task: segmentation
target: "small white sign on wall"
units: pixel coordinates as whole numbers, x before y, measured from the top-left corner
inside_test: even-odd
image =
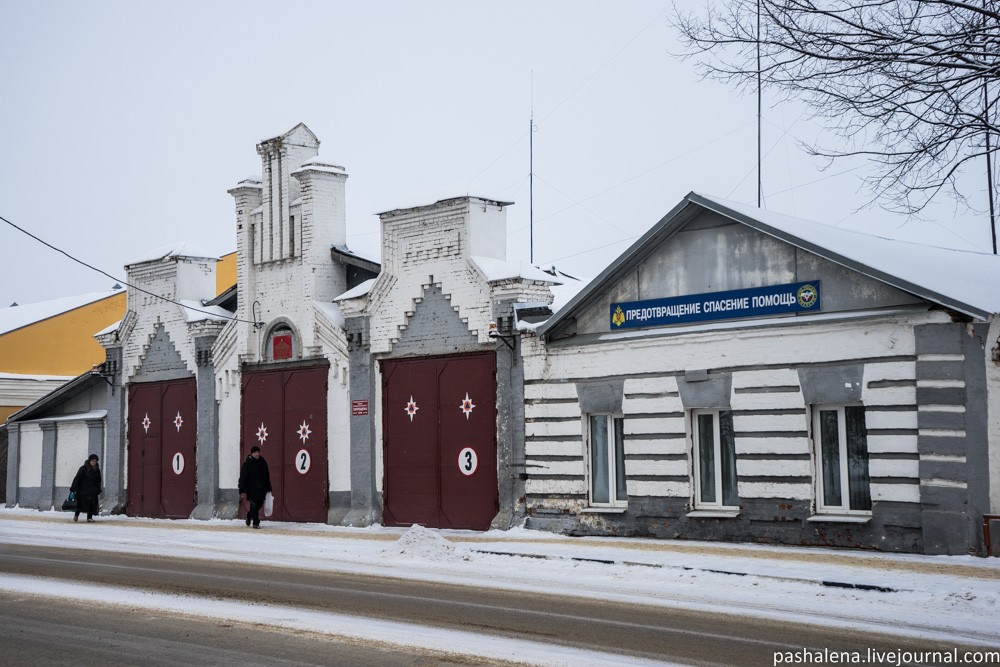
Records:
[[[470,447],[466,447],[459,452],[458,461],[459,468],[462,473],[467,476],[470,476],[474,474],[478,465],[478,457],[474,449]]]
[[[297,472],[304,475],[309,471],[311,464],[311,458],[309,452],[304,449],[298,451],[295,457],[295,468]]]

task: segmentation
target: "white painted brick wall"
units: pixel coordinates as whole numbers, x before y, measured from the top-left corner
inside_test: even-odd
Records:
[[[39,487],[41,483],[42,445],[43,440],[41,428],[36,424],[22,424],[20,428],[20,445],[18,461],[18,486],[23,487]]]
[[[574,456],[583,457],[585,453],[581,438],[562,441],[547,441],[539,442],[530,440],[526,442],[526,455],[529,459],[533,457],[542,456]]]
[[[887,435],[869,434],[867,438],[868,448],[870,455],[885,453],[918,453],[918,435]]]
[[[737,438],[735,442],[736,455],[767,454],[801,454],[810,453],[811,441],[805,437]]]
[[[570,422],[533,422],[525,424],[525,432],[528,437],[543,436],[573,436],[582,437],[582,429],[580,420]]]
[[[807,411],[803,407],[801,414],[783,415],[762,414],[754,415],[746,415],[738,414],[733,417],[734,430],[738,433],[775,431],[779,432],[806,431],[808,427]]]
[[[528,403],[524,405],[526,419],[565,418],[569,418],[574,417],[579,418],[581,415],[579,404],[575,403]]]
[[[664,373],[662,377],[626,378],[624,414],[683,411],[679,396],[627,397],[631,394],[664,394],[678,391],[673,375],[691,368],[734,367],[731,406],[735,411],[796,410],[794,414],[734,416],[736,432],[803,432],[810,428],[802,391],[742,392],[737,389],[799,386],[797,366],[803,362],[851,363],[855,360],[914,355],[912,326],[941,319],[934,313],[861,320],[787,325],[759,329],[712,331],[709,326],[703,331],[641,339],[632,338],[587,345],[556,344],[548,346],[529,336],[522,341],[527,398],[575,397],[574,384],[544,381],[562,379],[581,380],[637,374]],[[689,439],[635,440],[634,436],[646,433],[685,433],[686,419],[645,417],[626,419],[626,454],[689,454]],[[863,402],[867,405],[916,405],[914,387],[867,388],[869,382],[913,379],[916,365],[910,360],[865,363]],[[812,453],[809,437],[736,438],[736,451],[743,455]],[[741,460],[738,464],[741,476],[813,476],[812,461]],[[783,498],[811,500],[813,484],[740,482],[739,491],[741,498]],[[916,429],[916,412],[869,412],[868,428]],[[916,436],[869,436],[870,453],[916,451]],[[907,485],[873,485],[873,497],[918,502],[920,495]],[[911,474],[914,462],[893,460],[873,464],[876,471],[898,475]],[[690,460],[652,464],[653,469],[687,470]],[[635,488],[662,496],[664,484],[636,482]],[[528,481],[540,493],[558,493],[553,483]],[[560,453],[578,450],[584,458],[582,442],[558,444]],[[544,455],[554,443],[529,444],[531,453]],[[669,495],[688,496],[687,485],[679,485]],[[634,489],[630,481],[629,494],[646,495]],[[639,469],[630,460],[629,475]],[[768,366],[762,370],[739,367]]]
[[[808,484],[788,484],[757,482],[738,482],[738,493],[740,498],[783,498],[808,501],[812,499],[812,486]]]
[[[671,439],[640,440],[626,437],[624,445],[626,455],[648,455],[652,454],[669,455],[688,454],[690,447],[688,440],[679,438]]]
[[[920,488],[919,484],[884,484],[872,483],[870,490],[872,501],[878,501],[916,503],[920,503]]]
[[[85,422],[58,422],[57,427],[57,443],[55,457],[55,473],[54,482],[56,486],[70,486],[79,468],[89,455],[89,428]]]
[[[629,496],[674,497],[691,498],[691,487],[689,483],[672,481],[668,482],[662,482],[627,480],[627,492]]]

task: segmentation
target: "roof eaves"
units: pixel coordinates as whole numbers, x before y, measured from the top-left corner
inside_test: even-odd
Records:
[[[603,284],[626,271],[637,261],[649,251],[648,245],[651,240],[661,235],[667,234],[678,226],[690,219],[691,215],[686,213],[692,204],[700,205],[690,199],[694,193],[690,193],[583,288],[546,322],[538,327],[537,334],[542,338],[557,325],[589,303]]]
[[[69,394],[83,389],[102,380],[101,376],[92,371],[88,371],[65,383],[39,399],[9,416],[6,421],[7,423],[29,419],[51,406],[56,404]]]

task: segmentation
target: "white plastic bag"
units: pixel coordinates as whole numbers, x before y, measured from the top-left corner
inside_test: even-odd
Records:
[[[265,517],[269,517],[272,515],[274,498],[272,492],[267,492],[265,499],[263,508]]]

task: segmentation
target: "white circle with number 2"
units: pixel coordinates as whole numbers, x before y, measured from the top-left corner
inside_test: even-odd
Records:
[[[172,462],[172,466],[173,472],[177,475],[181,475],[184,469],[184,459],[183,455],[178,451],[173,457]]]
[[[459,452],[458,463],[460,471],[466,476],[470,476],[475,473],[478,463],[478,458],[476,453],[471,447],[466,447]]]
[[[311,458],[309,452],[303,448],[295,455],[295,468],[297,472],[304,475],[308,472],[311,464]]]

